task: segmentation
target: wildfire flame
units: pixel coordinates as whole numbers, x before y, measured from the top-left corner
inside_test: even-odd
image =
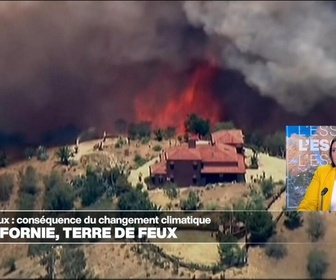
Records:
[[[222,112],[220,104],[214,95],[212,87],[218,68],[215,63],[211,62],[199,66],[193,71],[190,80],[185,88],[177,94],[169,94],[171,97],[166,103],[162,105],[162,97],[160,96],[160,92],[153,92],[153,90],[148,90],[143,94],[138,95],[134,102],[136,117],[137,121],[146,121],[151,122],[153,128],[165,128],[169,126],[174,127],[178,133],[184,133],[184,122],[187,115],[194,113],[198,114],[203,118],[209,119],[213,123],[219,122]]]

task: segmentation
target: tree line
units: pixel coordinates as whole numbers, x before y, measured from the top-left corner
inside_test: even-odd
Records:
[[[285,154],[286,140],[284,131],[277,131],[271,134],[266,134],[259,131],[247,131],[243,131],[245,138],[245,145],[250,148],[258,152],[265,152],[270,154],[270,155],[284,158]],[[161,128],[153,130],[150,122],[143,122],[127,124],[126,120],[118,119],[115,124],[117,132],[121,134],[127,134],[129,138],[134,140],[137,139],[149,138],[152,136],[159,141],[172,138],[176,136],[176,129],[172,127]],[[181,140],[186,140],[190,134],[198,135],[200,137],[204,139],[208,139],[211,133],[219,130],[240,129],[231,121],[215,123],[211,123],[209,119],[202,118],[201,116],[193,113],[186,116],[184,123],[184,134],[179,136]]]

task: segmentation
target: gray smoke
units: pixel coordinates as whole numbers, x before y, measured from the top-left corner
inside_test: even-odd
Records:
[[[58,128],[71,123],[84,129],[91,126],[109,130],[113,128],[113,122],[119,118],[131,119],[133,112],[132,103],[136,94],[145,90],[147,86],[159,76],[163,69],[178,72],[194,57],[202,57],[202,45],[193,43],[193,37],[188,33],[191,27],[186,18],[181,2],[150,2],[144,1],[112,2],[58,2],[0,2],[0,132],[14,133],[18,131],[35,137],[46,131]]]
[[[236,69],[243,73],[248,84],[257,88],[263,95],[272,97],[289,110],[298,113],[304,114],[321,100],[327,97],[336,97],[336,16],[332,2],[315,1],[311,2],[288,1],[278,2],[256,1],[185,1],[184,8],[190,22],[196,26],[204,28],[205,32],[211,37],[213,42],[220,45],[224,65],[230,68]]]
[[[38,137],[46,131],[57,129],[71,123],[83,130],[93,126],[99,131],[113,129],[115,120],[119,118],[134,122],[134,99],[149,88],[159,96],[157,108],[173,97],[171,88],[178,95],[176,88],[183,87],[192,61],[208,56],[217,58],[218,50],[222,61],[223,69],[229,68],[238,70],[245,76],[246,82],[266,96],[272,97],[289,110],[304,113],[321,100],[336,95],[335,63],[336,51],[336,19],[332,4],[323,2],[208,2],[172,1],[60,2],[0,2],[0,131],[9,133],[20,132],[32,137]]]

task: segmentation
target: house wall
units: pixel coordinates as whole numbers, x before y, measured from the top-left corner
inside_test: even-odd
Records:
[[[244,150],[243,146],[237,146],[236,149],[237,153],[240,154],[244,154]]]
[[[192,185],[201,185],[201,174],[200,172],[202,167],[201,165],[201,161],[191,161],[184,160],[174,161],[168,160],[167,163],[167,177],[172,179],[170,181],[175,183],[180,187],[188,187]],[[193,176],[195,176],[195,179],[193,179]],[[195,166],[194,167],[194,162],[195,162]]]
[[[244,174],[222,174],[224,175],[218,174],[202,174],[202,185],[220,183],[230,183],[234,181],[241,183],[243,183],[245,182],[245,178]]]
[[[151,176],[151,181],[153,185],[152,186],[148,186],[148,189],[154,189],[155,187],[159,187],[164,185],[166,182],[167,176],[165,175],[160,175],[156,174]]]

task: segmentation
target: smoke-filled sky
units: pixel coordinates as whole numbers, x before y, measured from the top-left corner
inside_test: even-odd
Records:
[[[190,22],[204,28],[205,32],[211,36],[218,37],[218,41],[222,40],[221,49],[223,60],[228,67],[236,69],[244,74],[248,83],[258,88],[261,94],[273,97],[281,104],[293,111],[304,113],[325,96],[335,96],[336,82],[335,76],[336,70],[336,14],[334,10],[333,3],[320,1],[309,2],[299,1],[278,2],[256,1],[221,2],[209,1],[201,1],[199,2],[186,2],[184,6]]]
[[[170,90],[184,88],[190,79],[190,70],[197,61],[211,58],[225,71],[235,70],[243,76],[239,83],[246,83],[250,90],[273,99],[289,111],[303,115],[325,98],[335,96],[336,50],[336,15],[330,2],[286,2],[184,1],[151,2],[141,1],[118,2],[0,2],[0,131],[8,133],[19,132],[34,138],[39,137],[45,132],[71,123],[82,129],[93,127],[110,130],[114,127],[113,122],[120,117],[135,122],[134,100],[148,89],[155,90],[158,107],[164,107],[168,99],[178,97],[179,90]],[[225,90],[231,86],[225,84],[219,94],[234,94]],[[223,110],[231,104],[223,104]]]

